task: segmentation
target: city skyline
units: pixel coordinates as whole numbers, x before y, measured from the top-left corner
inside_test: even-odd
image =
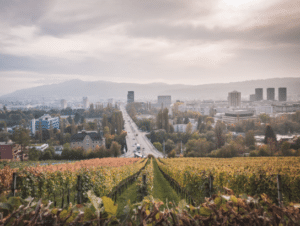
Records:
[[[0,96],[20,89],[78,79],[86,81],[105,81],[135,83],[144,83],[163,82],[169,84],[182,84],[195,85],[232,82],[272,78],[299,77],[299,52],[300,8],[295,0],[288,1],[274,0],[239,1],[231,0],[203,2],[193,1],[139,1],[135,0],[89,1],[50,1],[42,2],[34,0],[21,2],[15,1],[1,2],[0,27]]]

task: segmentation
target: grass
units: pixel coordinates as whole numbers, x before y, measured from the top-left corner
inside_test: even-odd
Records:
[[[124,215],[124,208],[128,203],[128,201],[129,199],[131,204],[138,202],[137,197],[137,187],[136,182],[137,184],[136,180],[133,184],[129,185],[127,189],[119,196],[117,196],[117,200],[116,204],[118,204],[117,215],[117,216],[121,216]]]
[[[180,199],[175,191],[171,186],[167,180],[165,179],[163,175],[160,171],[157,164],[156,160],[154,159],[153,163],[154,173],[154,198],[160,199],[161,201],[166,202],[166,198],[168,201],[175,202],[177,206],[178,202],[179,204]]]

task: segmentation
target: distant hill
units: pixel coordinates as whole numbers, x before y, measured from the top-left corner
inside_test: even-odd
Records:
[[[163,83],[140,84],[132,83],[118,83],[103,81],[88,82],[79,80],[72,80],[57,84],[47,85],[31,88],[19,90],[9,94],[1,96],[0,99],[5,100],[14,100],[35,99],[38,97],[43,97],[47,99],[64,99],[68,100],[75,99],[82,100],[82,97],[87,96],[92,101],[110,98],[125,100],[127,97],[127,92],[131,90],[135,92],[135,99],[156,100],[158,95],[171,95],[173,100],[197,100],[209,99],[222,100],[226,100],[229,92],[235,90],[240,91],[242,95],[242,99],[249,99],[249,95],[254,93],[256,88],[264,88],[264,98],[266,98],[266,88],[271,87],[275,87],[275,97],[277,100],[278,92],[278,87],[287,87],[288,97],[292,98],[296,96],[300,96],[300,78],[273,78],[275,79],[256,80],[228,83],[222,83],[198,85],[180,85],[182,84],[171,85]]]

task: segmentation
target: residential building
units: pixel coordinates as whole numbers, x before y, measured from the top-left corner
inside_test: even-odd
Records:
[[[45,144],[32,146],[28,147],[30,148],[34,148],[40,151],[44,152],[49,146],[49,145],[45,143]]]
[[[281,101],[287,101],[287,88],[285,87],[281,87],[279,88],[278,89],[278,100]]]
[[[101,147],[99,146],[105,145],[105,140],[100,134],[95,131],[86,131],[84,130],[72,136],[71,137],[71,148],[83,148],[85,151],[90,150],[94,150],[97,146]]]
[[[21,160],[22,157],[21,152],[21,146],[12,142],[0,142],[0,159],[20,160]],[[23,154],[23,159],[26,159],[27,157],[27,155],[25,154]]]
[[[128,91],[127,98],[127,103],[133,103],[134,101],[134,91]]]
[[[52,124],[52,126],[53,130],[55,128],[59,129],[59,117],[52,117],[48,114],[46,114],[44,115],[38,119],[32,119],[30,125],[31,134],[35,135],[34,134],[39,130],[39,126],[41,123],[42,129],[43,130],[51,129],[50,128]]]
[[[234,92],[229,92],[228,95],[228,103],[230,107],[241,107],[241,92],[233,91]]]
[[[57,146],[54,146],[54,150],[55,154],[60,155],[61,155],[63,150],[63,146],[61,145]]]
[[[187,125],[189,124],[175,124],[173,125],[174,129],[174,132],[185,133],[186,131]],[[192,132],[195,132],[197,129],[197,124],[199,123],[195,122],[197,123],[192,123]]]
[[[269,100],[274,101],[275,99],[275,88],[267,88],[267,100]]]

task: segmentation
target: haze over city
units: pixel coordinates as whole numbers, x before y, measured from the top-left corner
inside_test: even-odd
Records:
[[[169,84],[186,84],[193,85],[213,83],[223,83],[250,80],[274,78],[299,77],[299,44],[300,8],[297,0],[284,1],[276,0],[218,0],[201,2],[197,1],[181,1],[177,0],[167,1],[114,0],[108,1],[32,1],[1,1],[0,18],[0,96],[18,90],[48,84],[58,83],[74,79],[80,79],[86,81],[105,81],[135,83],[163,82]]]

